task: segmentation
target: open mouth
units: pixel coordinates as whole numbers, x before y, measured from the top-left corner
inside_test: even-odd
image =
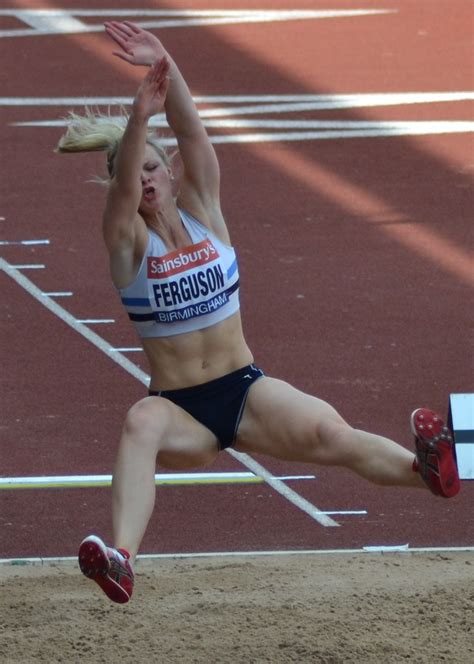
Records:
[[[143,189],[143,196],[146,201],[149,201],[153,199],[155,191],[154,187],[147,187]]]

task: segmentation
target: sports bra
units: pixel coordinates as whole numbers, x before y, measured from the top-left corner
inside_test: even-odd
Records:
[[[224,320],[239,310],[239,274],[235,250],[221,241],[213,232],[183,210],[178,210],[183,224],[192,240],[192,244],[170,252],[158,234],[149,229],[147,247],[136,277],[130,285],[119,290],[122,302],[140,338],[167,337],[203,329]]]

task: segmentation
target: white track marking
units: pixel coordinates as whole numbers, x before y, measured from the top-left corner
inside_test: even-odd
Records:
[[[241,109],[233,108],[234,114],[250,108],[249,112],[257,113],[261,107],[264,112],[281,112],[285,110],[295,110],[295,105],[300,104],[296,109],[301,111],[340,108],[351,108],[407,105],[425,103],[439,103],[474,100],[474,91],[466,91],[446,92],[429,92],[366,93],[342,94],[254,95],[245,95],[193,96],[195,103],[200,104],[217,104],[221,103],[254,104],[254,108],[245,106]],[[0,106],[44,106],[131,105],[134,97],[102,96],[86,97],[0,97]],[[289,108],[284,104],[292,104]],[[265,107],[264,104],[273,104]]]
[[[0,246],[21,245],[29,246],[36,245],[47,245],[51,244],[49,239],[44,239],[46,240],[32,240],[10,241],[0,241]]]
[[[462,133],[470,132],[474,132],[474,123],[465,123],[471,125],[468,130],[465,126],[459,127],[451,126],[448,130],[447,126],[435,128],[425,128],[413,126],[405,129],[388,129],[331,131],[317,132],[310,131],[306,132],[288,132],[270,133],[240,134],[216,136],[211,136],[211,142],[215,144],[243,143],[258,143],[315,140],[329,140],[355,138],[374,138],[379,137],[428,135]],[[173,140],[161,141],[164,145],[174,146],[177,143]]]
[[[55,315],[107,355],[115,362],[145,385],[148,386],[149,382],[149,376],[133,363],[119,353],[114,352],[109,344],[103,339],[83,324],[79,323],[78,320],[44,293],[31,281],[19,271],[20,268],[12,265],[0,257],[0,269],[4,270],[11,278],[27,292]]]
[[[0,477],[0,490],[10,490],[32,488],[36,489],[65,488],[88,488],[96,486],[110,486],[112,482],[112,475],[83,475],[49,476],[5,477]],[[187,472],[179,473],[155,474],[155,483],[161,485],[235,483],[240,482],[259,483],[264,482],[264,478],[256,475],[252,472],[203,472],[199,473]],[[316,479],[314,475],[295,475],[297,476],[275,477],[274,479],[289,481],[306,480],[312,480]],[[333,514],[355,515],[366,514],[367,511],[334,511]]]
[[[79,323],[86,324],[106,324],[115,323],[115,319],[77,319],[78,324]]]
[[[83,475],[59,476],[0,477],[0,489],[15,490],[29,488],[69,488],[103,486],[110,486],[112,482],[112,475]],[[263,478],[257,477],[253,472],[221,472],[193,473],[184,473],[155,474],[155,484],[185,484],[208,483],[237,482],[245,481],[262,482]]]
[[[220,105],[214,108],[200,108],[200,115],[207,129],[229,129],[233,131],[222,134],[210,134],[211,141],[216,144],[234,144],[366,138],[432,135],[462,133],[473,133],[474,121],[445,120],[441,121],[393,120],[339,120],[284,118],[272,117],[261,119],[255,117],[247,118],[241,116],[296,114],[324,109],[331,110],[338,108],[367,108],[378,106],[465,101],[474,98],[474,92],[458,92],[454,93],[400,93],[348,95],[308,95],[247,97],[213,97]],[[65,127],[68,123],[67,118],[43,120],[31,120],[13,123],[14,127]],[[167,127],[164,114],[157,114],[150,122],[151,127]],[[162,144],[175,147],[176,139],[162,137]],[[85,105],[96,105],[106,98],[92,98]],[[270,130],[258,133],[247,131],[253,129]],[[8,106],[12,100],[6,97],[3,101]],[[247,104],[242,100],[253,100]],[[202,97],[200,104],[207,98]],[[261,103],[254,103],[258,98]],[[233,103],[223,102],[227,99]]]
[[[130,9],[126,10],[48,9],[8,9],[0,11],[0,16],[13,17],[29,26],[31,29],[16,29],[0,30],[0,38],[17,37],[28,37],[42,35],[104,32],[102,23],[84,23],[75,17],[108,17],[115,18],[136,16],[135,22],[143,28],[173,28],[207,26],[249,23],[259,23],[298,20],[311,20],[365,16],[396,13],[395,9],[310,10],[155,10]]]
[[[300,556],[349,555],[359,555],[363,556],[374,555],[388,555],[382,549],[375,552],[360,548],[358,549],[288,550],[250,551],[224,552],[175,553],[163,554],[141,554],[137,555],[137,561],[150,561],[164,559],[212,558],[263,557]],[[20,566],[25,565],[54,566],[59,564],[64,565],[72,564],[77,565],[77,556],[72,557],[56,557],[14,558],[0,559],[0,565]],[[424,554],[443,553],[447,554],[464,553],[474,553],[474,546],[464,547],[415,547],[389,553],[389,557],[404,557],[410,554]]]
[[[19,19],[34,29],[33,34],[38,32],[51,34],[60,33],[69,33],[88,32],[88,26],[72,16],[73,12],[61,11],[48,12],[42,11],[30,11],[26,10],[14,15]],[[4,33],[10,33],[10,37],[18,33],[15,29],[7,31],[0,31],[0,36],[9,36]]]
[[[474,131],[474,121],[334,121],[308,120],[241,120],[237,119],[223,120],[209,120],[203,119],[203,123],[206,128],[239,129],[261,128],[270,129],[300,129],[306,131],[290,132],[226,135],[222,136],[210,135],[211,142],[247,142],[312,139],[350,137],[379,136],[396,136],[459,133],[468,133]],[[12,126],[27,127],[66,127],[68,123],[67,119],[55,120],[29,121],[12,123]],[[148,123],[150,127],[168,127],[165,119],[157,118]],[[169,143],[176,143],[174,139],[161,139]],[[317,129],[325,131],[307,131],[311,129]],[[205,114],[204,110],[201,115]]]
[[[395,9],[374,10],[366,9],[338,10],[296,10],[238,9],[137,9],[131,8],[125,9],[72,9],[68,10],[60,9],[0,9],[0,16],[20,17],[24,15],[50,18],[56,16],[62,17],[66,13],[70,15],[88,17],[123,17],[138,16],[155,17],[159,16],[168,17],[221,17],[225,16],[239,18],[247,16],[277,16],[286,15],[301,18],[336,17],[342,15],[346,16],[397,13]]]
[[[46,266],[43,264],[19,264],[15,265],[10,265],[10,267],[17,270],[36,269],[45,269]]]
[[[68,297],[73,296],[73,292],[69,291],[60,291],[56,292],[43,292],[42,295],[48,297]]]
[[[322,525],[327,526],[339,526],[339,524],[332,519],[318,508],[287,486],[282,484],[280,480],[276,480],[263,466],[250,456],[241,453],[231,448],[227,448],[228,453],[242,463],[256,474],[264,478],[268,484],[300,509]]]
[[[115,362],[141,382],[148,387],[150,380],[149,376],[119,352],[113,351],[110,345],[101,337],[82,324],[78,322],[76,318],[43,293],[37,286],[0,256],[0,268],[28,293],[63,321],[93,344]],[[281,480],[274,478],[267,470],[248,455],[238,453],[228,448],[229,452],[238,459],[240,463],[256,474],[262,477],[271,485],[273,489],[320,524],[326,526],[339,526],[339,524],[284,484]]]

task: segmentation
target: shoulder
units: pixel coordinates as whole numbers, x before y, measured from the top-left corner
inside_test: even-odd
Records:
[[[219,201],[210,201],[205,205],[198,199],[194,199],[187,196],[179,196],[177,200],[178,209],[183,212],[201,225],[207,228],[217,236],[223,243],[230,244],[230,237],[226,222],[221,209]]]

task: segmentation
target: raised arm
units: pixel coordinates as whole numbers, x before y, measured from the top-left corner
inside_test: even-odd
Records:
[[[177,65],[156,36],[130,22],[107,22],[105,26],[106,32],[117,44],[121,49],[113,54],[134,65],[151,65],[158,58],[166,56],[170,63],[170,84],[165,103],[165,110],[168,123],[177,140],[184,169],[184,174],[179,197],[184,203],[196,208],[196,196],[211,218],[216,211],[216,218],[210,220],[219,226],[221,222],[219,200],[220,173],[216,155],[197,110],[188,87]]]
[[[141,175],[146,143],[149,118],[162,110],[164,104],[169,83],[169,63],[165,57],[156,62],[151,68],[138,89],[128,121],[113,164],[113,170],[103,217],[103,227],[104,239],[110,255],[112,277],[115,284],[120,287],[130,283],[134,276],[143,251],[146,232],[144,221],[137,213],[142,194]]]

